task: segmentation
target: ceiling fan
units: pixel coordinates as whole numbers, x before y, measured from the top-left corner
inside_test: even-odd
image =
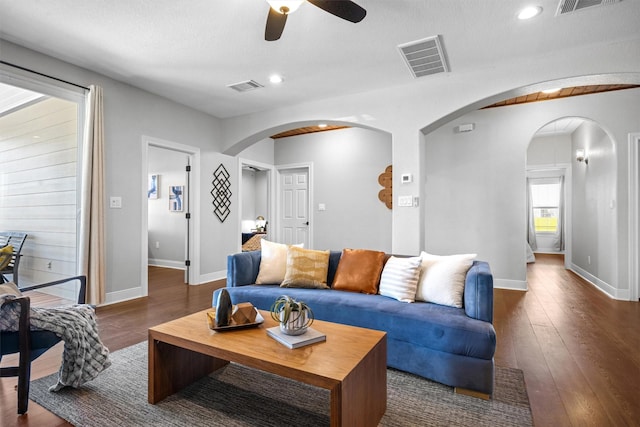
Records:
[[[305,0],[267,1],[270,5],[265,32],[265,41],[277,41],[281,36],[289,14],[293,13]],[[366,16],[366,10],[350,0],[306,0],[308,2],[321,9],[333,15],[354,23],[360,22]]]

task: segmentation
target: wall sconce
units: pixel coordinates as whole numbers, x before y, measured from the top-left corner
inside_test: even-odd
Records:
[[[576,152],[576,160],[579,162],[585,162],[585,164],[588,164],[588,158],[584,149],[577,149]]]

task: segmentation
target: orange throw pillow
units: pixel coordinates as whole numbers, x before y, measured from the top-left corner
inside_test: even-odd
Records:
[[[340,259],[332,286],[333,289],[370,294],[378,294],[378,287],[386,256],[384,252],[360,249],[344,249]]]

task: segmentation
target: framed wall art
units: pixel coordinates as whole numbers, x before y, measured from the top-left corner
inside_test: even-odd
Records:
[[[183,194],[184,196],[184,186],[169,186],[169,210],[172,212],[182,212],[184,208],[183,205],[184,199]]]
[[[157,174],[149,174],[148,179],[148,199],[158,199],[158,185],[159,175]]]

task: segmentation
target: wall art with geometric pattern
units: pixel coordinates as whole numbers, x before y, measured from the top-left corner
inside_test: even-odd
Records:
[[[213,198],[214,213],[222,223],[224,222],[230,213],[231,199],[232,194],[230,190],[231,184],[230,179],[230,175],[222,163],[213,173],[214,178],[212,182],[214,188],[210,191]]]

